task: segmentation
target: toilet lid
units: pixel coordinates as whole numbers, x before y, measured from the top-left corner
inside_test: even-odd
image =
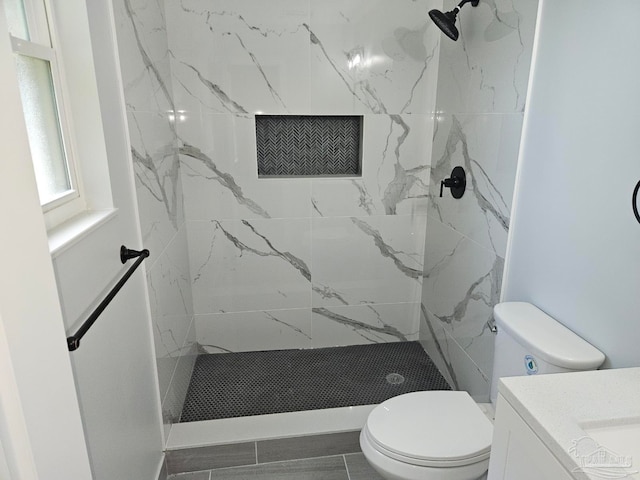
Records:
[[[396,458],[415,459],[418,463],[429,462],[452,462],[458,465],[476,462],[488,458],[490,450],[493,428],[491,423],[467,392],[441,391],[427,391],[410,393],[392,398],[377,406],[369,415],[366,427],[369,437],[373,442]]]

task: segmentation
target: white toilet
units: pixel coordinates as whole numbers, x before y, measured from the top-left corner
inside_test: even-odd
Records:
[[[485,474],[488,468],[493,426],[483,411],[465,391],[426,391],[406,394],[389,399],[375,408],[370,414],[360,436],[360,444],[365,457],[383,478],[390,480],[477,480]],[[495,339],[494,367],[491,388],[491,401],[495,406],[498,378],[510,376],[555,373],[597,369],[606,359],[601,352],[531,304],[522,302],[496,304],[494,315],[498,329]]]

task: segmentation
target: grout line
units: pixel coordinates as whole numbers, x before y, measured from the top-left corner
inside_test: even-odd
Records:
[[[259,464],[258,459],[258,442],[256,441],[254,442],[255,448],[255,464],[257,465]]]
[[[343,457],[343,461],[345,466],[345,468],[347,475],[348,480],[352,480],[351,479],[348,466],[347,463],[345,454],[343,454],[342,457]]]
[[[265,465],[281,463],[287,462],[306,461],[319,459],[324,458],[332,458],[347,455],[360,453],[362,452],[349,452],[345,453],[338,453],[331,455],[326,455],[307,457],[278,460],[263,462],[256,465]],[[247,465],[243,465],[231,467],[221,467],[224,468],[232,468],[253,466],[249,464]]]
[[[486,374],[478,365],[476,362],[469,354],[459,343],[450,331],[444,326],[442,326],[442,330],[447,338],[445,338],[446,342],[448,337],[454,344],[454,346],[458,348],[471,362],[480,373],[483,378],[490,383],[491,381],[491,376]],[[437,317],[429,308],[424,306],[428,313],[437,318]],[[447,359],[442,356],[443,360],[447,363],[451,363]],[[439,340],[434,336],[435,341]],[[425,318],[425,321],[429,321],[429,319]]]
[[[211,316],[216,315],[223,315],[245,313],[277,312],[280,311],[302,311],[311,310],[318,307],[308,306],[306,307],[282,308],[255,310],[244,310],[220,312],[193,313],[195,317]],[[328,306],[325,308],[340,308],[355,307],[370,306],[374,307],[378,305],[412,305],[422,303],[418,300],[414,301],[398,302],[390,302],[368,303],[365,304],[359,303],[347,305],[336,305]]]
[[[490,384],[491,382],[491,377],[484,372],[476,362],[462,346],[458,342],[452,334],[446,330],[444,330],[445,334],[450,340],[454,342],[457,347],[469,360],[478,371],[483,378]]]
[[[478,241],[476,239],[472,238],[458,230],[450,224],[444,222],[440,219],[431,215],[427,215],[428,220],[436,221],[443,225],[447,229],[451,230],[461,237],[469,241],[474,244],[478,247],[500,258],[504,259],[506,255],[506,251],[504,254],[500,253],[495,249],[490,248],[482,244]],[[427,223],[427,231],[428,229],[428,221]]]
[[[258,464],[252,464],[240,465],[225,467],[215,468],[210,470],[210,472],[222,470],[228,470],[246,468],[269,465],[292,462],[297,462],[313,460],[333,458],[339,457],[343,457],[348,454],[361,453],[359,452],[351,452],[344,454],[338,454],[322,456],[291,459],[265,462]],[[192,472],[181,472],[184,473],[194,473]]]
[[[157,263],[165,254],[168,250],[173,244],[180,232],[183,227],[185,228],[185,237],[186,235],[186,222],[183,222],[175,231],[171,236],[167,242],[167,243],[162,245],[160,253],[156,254],[152,254],[156,257],[149,264],[146,273],[152,272],[151,271]],[[146,244],[144,236],[141,231],[142,242]],[[162,240],[160,243],[163,244]]]

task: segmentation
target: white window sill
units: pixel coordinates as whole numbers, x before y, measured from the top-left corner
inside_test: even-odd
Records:
[[[84,212],[57,226],[48,232],[49,248],[51,256],[54,258],[72,246],[90,233],[116,216],[117,209],[108,209],[110,210],[88,211]]]

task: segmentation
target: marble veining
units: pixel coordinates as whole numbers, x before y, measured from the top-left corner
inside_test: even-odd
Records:
[[[431,8],[440,7],[437,2],[419,0],[415,2],[401,1],[390,4],[383,2],[366,2],[351,0],[339,5],[332,1],[328,9],[326,2],[312,1],[310,21],[305,23],[304,28],[308,31],[311,42],[313,90],[317,95],[312,104],[312,108],[321,108],[326,111],[333,109],[363,113],[386,114],[430,114],[433,109],[440,37],[436,28],[423,13]]]
[[[486,170],[478,160],[472,157],[467,136],[460,121],[456,115],[451,115],[451,125],[442,157],[436,160],[432,168],[432,176],[431,211],[436,213],[441,221],[446,222],[451,214],[442,210],[444,201],[437,197],[440,180],[449,176],[453,168],[460,160],[467,173],[467,187],[464,202],[468,202],[470,196],[474,200],[482,215],[489,218],[485,219],[489,241],[493,249],[497,250],[494,238],[496,234],[491,231],[491,219],[502,231],[501,235],[506,239],[509,226],[510,207]],[[513,170],[515,175],[515,159],[512,158]],[[451,222],[456,222],[455,217]],[[504,255],[504,250],[499,252]],[[455,156],[457,151],[459,155]]]
[[[382,114],[394,113],[392,109],[386,106],[384,101],[371,79],[357,78],[359,71],[355,70],[356,79],[349,72],[353,67],[345,69],[341,66],[346,63],[340,58],[333,58],[329,50],[308,24],[304,23],[303,27],[308,31],[311,43],[319,49],[322,57],[337,76],[353,98],[355,100],[365,107],[368,112]],[[396,113],[400,114],[406,112],[412,104],[415,92],[424,79],[427,70],[437,51],[437,43],[431,46],[431,50],[428,52],[421,41],[426,31],[426,25],[417,30],[413,31],[403,28],[399,28],[393,33],[400,47],[412,57],[422,63],[422,66],[409,88],[404,89],[406,99]],[[343,53],[347,60],[347,65],[352,65],[364,50],[360,47],[355,47],[352,51]]]
[[[198,354],[202,354],[225,353],[233,353],[234,351],[230,349],[223,347],[219,345],[209,344],[197,343],[197,350]]]
[[[257,2],[242,3],[220,0],[212,2],[182,0],[179,4],[170,4],[169,32],[175,77],[180,88],[176,92],[178,99],[194,101],[205,111],[241,113],[253,112],[286,113],[295,110],[305,86],[296,85],[296,77],[304,76],[304,58],[308,49],[308,38],[304,45],[305,34],[301,25],[308,16],[308,8],[290,0],[284,0],[271,3],[268,7]],[[194,45],[210,45],[209,53]],[[191,34],[188,38],[180,34],[187,27]],[[282,66],[289,74],[284,79]],[[284,57],[279,54],[284,51],[289,51]]]
[[[144,45],[143,38],[145,34],[139,31],[141,27],[136,24],[137,13],[132,6],[131,0],[123,0],[126,14],[130,22],[135,39],[137,50],[143,63],[144,71],[150,72],[156,82],[158,87],[161,91],[165,100],[171,109],[175,111],[173,97],[170,91],[172,86],[166,84],[165,79],[158,69],[157,63],[152,60],[150,55]],[[159,8],[158,11],[161,17],[161,22],[164,26],[165,24],[162,8]],[[127,101],[128,108],[134,106]]]
[[[421,165],[408,170],[404,168],[400,162],[400,151],[406,139],[411,132],[411,128],[403,119],[401,115],[390,115],[389,117],[392,123],[400,127],[401,131],[393,148],[395,159],[394,169],[395,173],[394,177],[389,183],[385,190],[382,202],[385,208],[386,214],[396,214],[397,210],[397,205],[402,201],[410,197],[413,185],[417,184],[423,187],[426,192],[428,188],[416,174],[426,171],[430,165]],[[393,126],[391,126],[387,138],[387,145],[384,151],[385,158],[388,149],[390,140],[393,130]]]
[[[437,315],[437,318],[444,323],[451,324],[454,322],[460,322],[464,319],[470,302],[477,301],[484,303],[491,310],[494,305],[498,303],[503,270],[504,266],[504,260],[500,257],[496,257],[492,269],[488,272],[473,282],[468,288],[463,298],[456,303],[450,313]],[[491,286],[488,292],[482,289],[486,281]],[[490,313],[487,321],[492,317],[492,313]],[[486,324],[481,331],[485,332]]]
[[[448,378],[454,390],[459,390],[460,388],[456,375],[455,369],[450,359],[448,351],[448,344],[443,336],[447,334],[443,332],[443,335],[438,335],[430,320],[429,315],[424,304],[421,304],[421,316],[422,324],[426,325],[428,332],[429,343],[434,345],[436,349],[436,355],[430,352],[430,357],[436,362],[440,361],[444,364]],[[425,349],[429,352],[428,345]]]
[[[527,51],[527,47],[524,42],[522,28],[522,15],[516,7],[514,2],[513,11],[503,11],[499,9],[494,0],[489,0],[487,3],[490,7],[493,13],[494,19],[486,28],[484,36],[488,41],[499,40],[507,36],[514,30],[517,34],[517,39],[520,48],[513,63],[513,79],[512,83],[515,94],[513,108],[517,109],[524,104],[523,97],[523,91],[526,91],[526,84],[522,85],[518,80],[518,71],[521,66],[521,60],[523,56]]]
[[[312,203],[315,215],[327,217],[342,216],[426,214],[429,186],[430,162],[429,153],[431,138],[430,134],[433,124],[431,117],[420,115],[364,115],[363,160],[362,178],[346,180],[314,180],[312,184]]]
[[[325,318],[337,323],[348,327],[366,340],[373,342],[388,341],[380,335],[385,335],[394,337],[399,341],[407,341],[407,337],[396,328],[390,325],[384,323],[373,307],[370,307],[379,319],[381,326],[371,325],[352,319],[332,311],[326,308],[313,308],[313,312]]]
[[[446,334],[469,359],[466,363],[470,366],[475,363],[486,378],[490,378],[492,366],[492,357],[491,353],[493,336],[486,323],[492,319],[493,307],[499,300],[504,264],[504,259],[434,219],[430,220],[427,235],[427,260],[424,268],[423,291],[422,302],[429,315],[428,319],[444,329]],[[456,371],[458,379],[462,373]]]
[[[373,239],[374,242],[380,253],[383,257],[391,259],[396,267],[405,275],[410,278],[417,279],[422,276],[422,271],[404,264],[400,256],[407,256],[407,253],[395,249],[386,243],[381,234],[381,233],[362,220],[357,218],[351,218],[351,220],[360,230]],[[414,255],[414,261],[416,256]]]
[[[169,120],[165,113],[135,111],[128,112],[129,134],[131,145],[131,157],[134,172],[140,222],[145,247],[154,253],[149,263],[150,268],[161,258],[161,254],[171,242],[184,221],[184,215],[180,164],[173,145],[173,136]]]
[[[340,304],[345,305],[349,305],[349,301],[341,294],[329,286],[320,284],[315,282],[312,286],[312,290],[319,295],[322,299],[327,300],[337,300]]]
[[[236,352],[258,350],[274,350],[296,348],[310,348],[312,344],[312,331],[311,310],[307,308],[299,309],[222,313],[196,316],[197,334],[197,341],[202,352],[209,353]]]
[[[487,400],[492,367],[493,336],[488,329],[487,321],[491,319],[493,306],[499,301],[521,131],[538,4],[537,0],[512,0],[505,2],[489,0],[461,14],[459,18],[460,39],[456,42],[443,40],[440,45],[436,118],[434,130],[428,209],[429,220],[426,240],[422,297],[421,342],[458,387],[468,391],[476,398]],[[467,174],[467,190],[460,200],[453,199],[447,191],[439,198],[440,181],[449,177],[453,166],[463,166]],[[455,6],[456,0],[445,0],[444,9],[449,10]]]
[[[448,59],[446,65],[441,65],[438,99],[438,110],[450,112],[514,113],[524,111],[528,74],[530,65],[538,1],[524,0],[513,0],[509,2],[499,2],[489,0],[480,4],[474,11],[460,17],[460,39],[456,42],[442,42],[441,57]],[[446,0],[444,9],[451,9],[457,2]]]
[[[246,109],[230,98],[228,94],[218,85],[203,76],[197,68],[185,62],[180,62],[197,75],[198,79],[214,97],[218,99],[223,108],[230,113],[240,113],[244,114],[248,113]],[[187,91],[189,90],[185,87]]]
[[[372,113],[387,113],[386,109],[383,103],[377,96],[375,91],[368,82],[363,85],[360,91],[356,91],[351,83],[333,60],[319,38],[318,38],[307,24],[302,24],[309,34],[311,43],[319,48],[323,56],[348,90],[352,96],[368,108]]]
[[[171,379],[180,357],[189,354],[192,343],[190,337],[193,333],[190,328],[193,313],[191,283],[188,267],[186,248],[187,241],[185,228],[181,227],[165,251],[147,271],[147,282],[151,317],[153,322],[155,350],[158,364],[161,392],[162,397],[170,387]]]
[[[423,320],[421,337],[429,353],[444,372],[460,387],[470,391],[473,396],[484,399],[488,394],[488,380],[491,376],[493,335],[487,324],[493,317],[493,306],[499,302],[504,259],[465,237],[434,219],[429,221],[429,226],[423,284],[422,309]]]
[[[180,154],[197,160],[203,164],[210,171],[216,175],[213,177],[209,177],[217,182],[231,193],[238,203],[246,207],[251,211],[263,218],[270,218],[270,215],[262,207],[252,200],[244,195],[242,187],[236,181],[233,176],[220,170],[211,158],[206,155],[198,148],[183,142],[182,146],[178,150]]]
[[[372,213],[373,200],[365,185],[358,181],[352,180],[351,183],[358,193],[358,206],[368,214],[371,215]],[[315,200],[313,199],[315,209],[320,213],[315,204]],[[406,190],[403,187],[402,190]],[[323,216],[322,214],[319,215]]]
[[[263,67],[260,63],[255,54],[250,51],[242,40],[241,36],[236,33],[235,35],[239,43],[246,52],[259,72],[265,83],[272,97],[283,110],[287,111],[287,108],[283,100],[279,94],[270,81]],[[255,27],[249,27],[253,29],[258,29]]]
[[[316,199],[312,198],[311,199],[312,207],[315,212],[320,216],[322,217],[324,216],[322,212],[321,212]]]
[[[194,305],[197,314],[248,312],[310,307],[311,280],[310,257],[310,220],[300,219],[254,219],[250,220],[218,220],[188,223],[191,271],[193,276]]]
[[[193,367],[195,348],[194,316],[183,198],[181,166],[177,150],[177,108],[174,100],[164,3],[156,0],[119,0],[113,4],[128,123],[139,215],[144,244],[153,254],[147,266],[147,280],[163,418],[167,435],[173,422],[179,417]]]
[[[312,265],[313,307],[327,307],[331,306],[413,302],[417,300],[422,279],[423,246],[426,217],[389,215],[385,216],[353,217],[316,217],[312,221],[313,237]]]
[[[141,0],[127,0],[118,7],[122,11],[120,28],[127,34],[126,66],[127,101],[134,113],[149,110],[173,119],[166,127],[144,127],[134,145],[141,199],[147,196],[156,216],[146,229],[153,237],[164,221],[171,225],[169,211],[175,211],[175,225],[186,224],[196,336],[193,347],[208,352],[227,352],[266,348],[303,348],[416,339],[419,328],[419,305],[429,184],[434,102],[440,35],[423,13],[439,5],[433,0],[400,0],[392,5],[359,0],[337,2],[282,0],[267,3],[256,0],[184,0],[162,4]],[[364,115],[362,178],[262,180],[256,176],[255,113],[277,114]],[[173,328],[161,329],[170,344]],[[176,171],[180,175],[173,192]]]
[[[136,177],[141,185],[148,191],[150,195],[163,205],[166,210],[167,216],[176,230],[178,228],[177,221],[178,198],[175,194],[179,180],[179,161],[174,152],[167,152],[167,156],[171,159],[171,165],[169,169],[164,171],[161,175],[153,159],[147,152],[140,153],[133,146],[131,150],[134,164],[140,168],[135,168],[136,173]]]
[[[288,263],[302,275],[306,280],[311,281],[311,274],[309,268],[304,261],[291,253],[278,250],[268,238],[256,230],[254,226],[246,220],[242,220],[241,223],[250,229],[253,234],[263,240],[264,244],[267,248],[263,250],[251,247],[243,242],[238,238],[234,236],[228,231],[224,229],[220,222],[214,221],[216,228],[220,229],[226,238],[239,250],[241,255],[245,252],[252,253],[259,256],[273,256],[281,259]]]
[[[265,316],[270,320],[286,327],[296,332],[310,340],[313,338],[301,329],[278,318],[274,314],[270,312],[264,312]]]

